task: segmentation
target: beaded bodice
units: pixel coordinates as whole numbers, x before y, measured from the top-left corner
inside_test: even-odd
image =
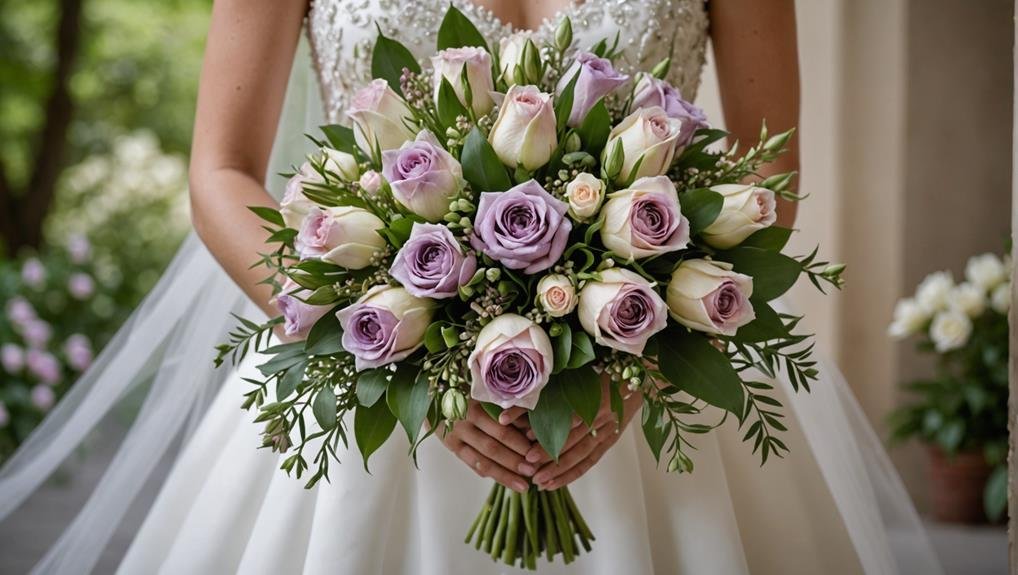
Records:
[[[449,0],[313,0],[308,16],[307,29],[328,122],[343,122],[349,96],[370,79],[371,50],[377,36],[376,25],[388,36],[399,40],[423,62],[434,52],[437,31]],[[672,62],[668,79],[690,101],[695,96],[704,62],[708,20],[704,0],[586,0],[574,3],[543,23],[534,33],[541,40],[550,40],[560,19],[567,16],[572,20],[576,46],[588,48],[604,37],[610,42],[618,31],[622,50],[618,65],[622,71],[647,70],[670,54]],[[512,26],[498,19],[492,12],[467,0],[451,1],[470,18],[492,45],[515,31]]]

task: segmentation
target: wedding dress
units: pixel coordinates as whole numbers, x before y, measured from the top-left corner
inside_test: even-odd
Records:
[[[149,384],[146,399],[118,454],[85,507],[35,570],[46,573],[88,573],[139,489],[182,432],[187,441],[119,568],[124,574],[383,574],[516,573],[463,544],[463,536],[490,487],[432,438],[419,449],[419,471],[414,470],[400,432],[372,457],[370,476],[355,452],[340,452],[343,463],[332,467],[330,481],[310,490],[278,469],[279,456],[258,448],[260,428],[239,405],[258,358],[250,358],[235,372],[212,370],[211,351],[233,321],[226,313],[258,314],[194,237],[188,240],[162,282],[84,378],[0,474],[0,518],[9,514],[48,477],[104,415],[141,382]],[[571,565],[541,563],[542,573],[848,574],[941,573],[934,554],[898,477],[835,367],[827,364],[811,393],[794,393],[786,380],[778,381],[776,391],[789,413],[788,456],[760,466],[732,420],[712,434],[697,438],[694,473],[675,476],[658,467],[634,424],[591,472],[570,487],[597,538],[594,550]],[[298,50],[269,173],[270,191],[280,194],[282,181],[273,175],[299,162],[309,150],[302,136],[324,123],[341,121],[351,91],[368,79],[375,24],[423,59],[430,54],[447,0],[315,0],[307,19],[307,39]],[[670,54],[673,60],[668,80],[692,100],[702,71],[708,23],[704,2],[696,0],[590,0],[563,10],[557,17],[570,16],[578,45],[588,46],[619,31],[622,69],[648,68]],[[465,0],[453,0],[493,43],[513,28]],[[548,39],[557,23],[553,18],[533,33]]]

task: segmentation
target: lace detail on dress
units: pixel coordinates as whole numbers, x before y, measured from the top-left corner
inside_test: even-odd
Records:
[[[327,119],[331,122],[345,122],[344,112],[351,94],[370,79],[370,58],[378,27],[386,35],[400,41],[423,62],[433,54],[437,30],[448,4],[448,0],[314,0],[308,15],[307,29]],[[707,11],[703,0],[586,0],[563,9],[554,18],[545,20],[534,32],[538,40],[550,40],[560,19],[567,16],[573,20],[574,45],[587,48],[606,36],[610,42],[618,30],[623,51],[617,66],[624,71],[646,70],[671,54],[672,64],[668,79],[689,100],[695,96],[704,62],[708,27]],[[471,19],[492,46],[515,31],[511,25],[502,21],[490,11],[468,0],[452,0],[453,4]]]

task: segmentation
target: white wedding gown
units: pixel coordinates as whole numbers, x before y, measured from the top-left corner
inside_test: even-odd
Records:
[[[160,287],[45,425],[0,474],[0,519],[24,500],[147,367],[157,373],[136,425],[87,506],[37,568],[37,572],[87,573],[131,499],[188,418],[198,421],[120,567],[124,574],[448,574],[517,573],[463,543],[463,537],[491,486],[431,438],[419,450],[420,470],[413,470],[404,435],[397,431],[371,461],[372,475],[365,472],[356,451],[341,453],[343,464],[332,466],[331,481],[310,490],[278,469],[280,457],[259,447],[261,429],[239,405],[258,358],[251,358],[221,385],[207,412],[200,396],[220,383],[207,358],[231,321],[226,310],[256,313],[192,237]],[[940,567],[898,477],[834,366],[825,365],[812,393],[794,394],[785,380],[776,384],[789,416],[788,456],[761,467],[733,421],[696,441],[695,472],[683,475],[666,474],[655,462],[634,424],[598,465],[570,487],[597,538],[594,550],[571,565],[540,563],[539,572],[590,574],[837,574],[940,573]],[[307,20],[309,52],[303,42],[294,67],[270,175],[298,161],[307,150],[300,137],[322,123],[339,122],[351,91],[368,78],[375,23],[424,59],[431,53],[446,0],[315,0]],[[699,82],[707,36],[705,3],[695,0],[588,0],[559,14],[571,16],[578,45],[588,46],[620,29],[624,67],[648,68],[672,52],[671,81],[691,100]],[[489,13],[463,0],[455,2],[493,43],[512,30]],[[548,22],[535,34],[552,35],[556,22]],[[280,191],[279,177],[269,176],[273,192]]]

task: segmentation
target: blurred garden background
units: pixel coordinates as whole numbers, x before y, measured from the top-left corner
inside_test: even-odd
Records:
[[[0,195],[0,301],[5,302],[0,324],[0,462],[4,461],[89,363],[157,280],[188,230],[187,163],[199,71],[211,0],[164,0],[157,2],[134,0],[0,0]]]

